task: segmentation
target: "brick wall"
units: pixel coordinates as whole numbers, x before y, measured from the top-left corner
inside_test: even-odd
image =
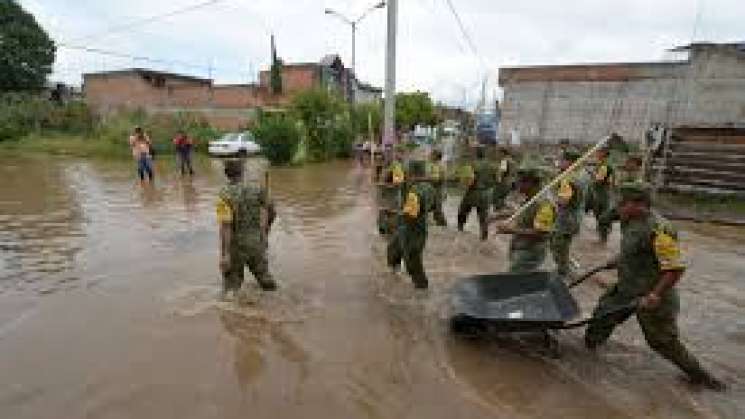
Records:
[[[289,65],[283,67],[282,75],[283,89],[285,93],[290,94],[309,89],[319,87],[320,81],[318,78],[318,69],[316,65]],[[265,87],[269,89],[271,84],[270,79],[271,75],[270,71],[266,70],[260,72],[259,77],[260,86]]]

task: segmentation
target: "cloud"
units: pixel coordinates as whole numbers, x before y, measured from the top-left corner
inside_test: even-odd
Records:
[[[491,0],[452,0],[477,48],[479,58],[471,52],[444,0],[399,0],[397,84],[399,90],[422,90],[431,92],[434,98],[453,104],[474,106],[480,96],[481,82],[486,76],[488,94],[496,88],[497,69],[501,66],[585,62],[614,62],[660,60],[668,47],[690,42],[695,31],[697,40],[724,41],[737,40],[745,5],[741,0],[720,0],[715,3],[702,0],[629,0],[622,2],[587,0],[498,2]],[[244,82],[254,80],[256,71],[269,65],[269,33],[276,33],[279,54],[288,62],[316,61],[326,53],[339,53],[347,65],[351,64],[351,28],[340,21],[323,13],[325,8],[332,8],[350,17],[356,17],[376,1],[370,0],[223,0],[211,6],[118,33],[105,35],[108,28],[193,5],[199,0],[171,0],[165,3],[146,0],[115,1],[111,0],[20,0],[59,43],[93,35],[77,42],[98,48],[165,60],[167,64],[112,57],[60,48],[54,75],[58,79],[80,84],[80,73],[137,66],[208,76],[212,64],[212,73],[218,82]],[[376,9],[357,28],[357,73],[363,79],[379,86],[384,82],[386,12]]]

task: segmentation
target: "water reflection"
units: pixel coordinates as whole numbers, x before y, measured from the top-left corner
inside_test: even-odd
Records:
[[[58,165],[48,157],[10,157],[2,156],[0,160],[0,202],[0,246],[3,262],[0,266],[0,293],[10,289],[22,290],[31,289],[47,293],[76,278],[74,270],[76,257],[81,249],[84,232],[83,225],[84,217],[76,191],[73,177],[68,175],[73,168]]]
[[[140,188],[128,162],[0,158],[0,185],[0,269],[3,284],[40,291],[25,281],[63,283],[66,277],[96,278],[100,285],[16,303],[15,295],[1,295],[0,327],[3,349],[0,354],[0,376],[0,410],[6,417],[76,417],[106,417],[172,417],[178,404],[179,417],[427,418],[618,417],[741,417],[744,410],[742,336],[742,258],[733,257],[733,240],[705,239],[702,233],[691,232],[691,279],[681,284],[683,298],[689,300],[680,325],[706,364],[732,373],[735,391],[730,396],[695,395],[675,380],[676,371],[649,351],[632,321],[620,328],[603,353],[593,358],[583,349],[581,333],[562,335],[562,360],[549,359],[535,349],[542,343],[517,339],[476,343],[450,338],[447,328],[449,290],[460,277],[505,269],[507,244],[504,238],[481,244],[473,222],[466,233],[432,226],[424,258],[432,284],[428,292],[415,291],[407,277],[391,274],[385,263],[385,243],[374,230],[376,210],[368,172],[348,162],[271,170],[270,188],[278,209],[278,219],[270,239],[270,267],[282,288],[275,294],[262,293],[247,273],[247,301],[227,305],[216,301],[219,285],[214,201],[224,182],[220,161],[200,159],[193,180],[159,167],[155,188]],[[583,308],[591,308],[600,291],[589,285],[576,293]],[[254,159],[248,163],[248,182],[263,182],[263,163]],[[601,256],[583,237],[577,248],[589,260]],[[449,198],[445,212],[453,219],[458,200]],[[40,397],[22,396],[36,390]]]

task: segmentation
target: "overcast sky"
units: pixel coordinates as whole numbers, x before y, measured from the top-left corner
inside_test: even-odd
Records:
[[[431,92],[434,98],[455,105],[474,105],[480,94],[481,79],[487,76],[489,96],[494,94],[499,66],[588,62],[615,62],[671,59],[665,49],[692,41],[744,41],[745,1],[739,0],[451,0],[473,41],[478,56],[471,51],[447,5],[447,0],[399,0],[398,91],[422,90]],[[59,47],[53,79],[80,84],[81,73],[133,67],[145,67],[206,77],[211,66],[217,83],[243,83],[255,80],[257,71],[268,67],[270,60],[269,35],[275,33],[279,54],[287,62],[315,62],[328,53],[339,53],[348,66],[351,61],[351,29],[342,22],[323,13],[325,8],[332,8],[352,18],[374,4],[376,0],[224,0],[193,11],[124,30],[110,31],[141,19],[166,13],[204,2],[199,0],[20,0],[57,42],[94,48],[164,61],[159,62],[113,57]],[[359,25],[357,40],[357,72],[360,79],[382,87],[384,79],[385,10],[376,10]]]

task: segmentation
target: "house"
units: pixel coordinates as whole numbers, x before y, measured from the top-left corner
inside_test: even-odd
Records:
[[[216,84],[210,79],[140,68],[84,74],[83,91],[86,102],[98,114],[108,114],[128,109],[141,109],[151,113],[195,112],[201,114],[211,123],[223,129],[238,130],[251,124],[255,108],[272,107],[281,107],[288,104],[294,95],[305,90],[316,88],[324,88],[336,90],[351,102],[353,98],[356,103],[380,100],[381,90],[359,82],[343,64],[337,55],[328,55],[317,63],[284,64],[282,68],[283,92],[279,95],[272,94],[270,87],[270,70],[260,71],[258,84]]]

